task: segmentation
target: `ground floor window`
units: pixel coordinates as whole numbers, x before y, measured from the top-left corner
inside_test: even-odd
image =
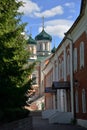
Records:
[[[78,98],[78,90],[76,90],[75,97],[75,101],[76,109],[76,113],[80,112],[79,111],[79,107]]]
[[[82,112],[85,113],[86,113],[86,93],[85,89],[82,89]]]

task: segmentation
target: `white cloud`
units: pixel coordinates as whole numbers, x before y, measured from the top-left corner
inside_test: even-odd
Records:
[[[24,14],[28,16],[31,15],[32,16],[34,12],[36,12],[40,11],[40,9],[38,5],[30,0],[22,0],[24,2],[23,7],[21,7],[20,6],[19,11],[24,13]],[[21,0],[17,0],[20,1],[21,1]]]
[[[62,19],[58,20],[55,20],[49,21],[45,23],[45,31],[49,34],[53,36],[58,36],[59,38],[63,38],[64,37],[64,33],[68,31],[68,30],[71,26],[73,22],[74,21],[69,20]],[[40,26],[39,31],[40,32],[42,28]]]
[[[51,9],[41,12],[41,10],[39,6],[35,3],[30,0],[21,0],[24,2],[24,6],[19,8],[19,11],[24,13],[24,15],[36,17],[43,17],[41,16],[48,17],[52,17],[56,15],[60,15],[63,14],[63,7],[61,6],[57,6]],[[19,0],[17,1],[22,1],[20,0]]]
[[[75,13],[76,12],[75,9],[75,3],[73,2],[69,2],[71,3],[65,3],[64,6],[69,8],[71,13]]]
[[[71,15],[66,18],[71,19],[74,17]]]
[[[69,2],[71,3],[66,3],[63,5],[67,7],[74,8],[75,7],[75,3],[73,2]]]
[[[44,16],[45,18],[48,17],[52,17],[56,15],[60,15],[63,14],[63,10],[62,6],[57,6],[53,8],[45,11],[43,12],[35,12],[34,15],[38,17],[40,17]]]

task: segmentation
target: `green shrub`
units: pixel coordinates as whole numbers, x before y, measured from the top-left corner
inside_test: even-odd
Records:
[[[6,109],[4,112],[3,122],[9,122],[21,119],[27,117],[28,117],[29,113],[29,111],[21,108],[17,108],[13,109],[12,108],[10,109]]]
[[[76,123],[77,125],[77,120],[72,118],[71,120],[71,124],[75,125]]]

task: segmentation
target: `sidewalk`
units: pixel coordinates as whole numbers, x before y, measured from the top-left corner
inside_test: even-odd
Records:
[[[87,129],[76,125],[71,125],[57,124],[49,124],[48,120],[42,119],[41,116],[34,116],[32,117],[33,123],[33,130],[87,130]]]

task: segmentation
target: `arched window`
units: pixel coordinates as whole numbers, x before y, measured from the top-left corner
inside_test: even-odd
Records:
[[[38,43],[37,46],[37,51],[41,50],[40,49],[40,43]]]
[[[59,74],[58,75],[60,81],[61,75],[61,64],[59,59],[58,70]]]
[[[56,82],[56,60],[54,63],[54,79]]]
[[[74,48],[74,71],[77,71],[77,48]]]
[[[60,64],[60,80],[62,77],[62,61]]]
[[[45,43],[43,43],[42,48],[43,52],[45,49]]]
[[[82,89],[82,112],[85,113],[86,113],[86,94],[85,89]]]
[[[40,50],[38,51],[42,51],[42,44],[40,42]]]
[[[84,42],[81,42],[80,45],[80,68],[84,67]]]
[[[75,97],[75,101],[76,109],[76,113],[80,112],[79,111],[79,107],[78,98],[78,90],[76,90]]]
[[[57,68],[57,60],[55,63],[55,81],[59,80],[56,78],[58,77],[57,74],[58,69]]]
[[[64,60],[62,60],[62,78],[64,78]]]
[[[70,73],[70,55],[68,53],[67,58],[67,75],[71,74]]]
[[[48,51],[48,43],[46,41],[45,46],[45,50]]]

